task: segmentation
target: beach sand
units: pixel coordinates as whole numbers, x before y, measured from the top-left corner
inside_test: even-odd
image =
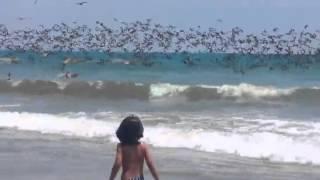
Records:
[[[90,140],[77,139],[51,135],[42,135],[38,133],[22,132],[18,132],[14,130],[1,130],[0,155],[0,179],[21,180],[55,180],[59,179],[64,180],[97,180],[108,179],[109,174],[113,161],[115,144],[106,142],[102,139]],[[258,180],[298,180],[302,179],[313,180],[319,179],[320,175],[320,166],[309,165],[277,163],[271,162],[267,160],[263,160],[244,158],[234,155],[228,155],[200,152],[183,149],[166,149],[153,147],[152,152],[162,180],[189,180],[193,179],[202,180]],[[152,179],[146,167],[145,172],[146,179]],[[120,176],[118,173],[118,180]]]

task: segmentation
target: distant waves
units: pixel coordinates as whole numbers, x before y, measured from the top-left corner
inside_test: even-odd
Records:
[[[259,86],[243,83],[236,85],[222,85],[218,86],[198,85],[181,85],[165,83],[145,84],[126,82],[100,81],[56,81],[34,80],[10,81],[1,80],[0,83],[0,93],[17,93],[29,95],[61,95],[72,96],[80,98],[102,98],[116,100],[135,99],[145,101],[150,101],[158,99],[169,100],[176,99],[183,99],[190,102],[197,101],[224,101],[247,102],[268,102],[272,101],[299,102],[320,102],[320,88],[314,87],[307,88],[307,87],[278,88],[271,86]]]

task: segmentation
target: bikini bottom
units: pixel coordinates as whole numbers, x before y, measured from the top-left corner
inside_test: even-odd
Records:
[[[144,177],[142,176],[137,176],[129,178],[129,180],[144,180]]]

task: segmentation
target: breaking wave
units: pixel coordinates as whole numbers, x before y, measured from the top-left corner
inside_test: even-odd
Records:
[[[146,126],[144,141],[158,147],[173,148],[186,148],[201,151],[235,154],[246,157],[261,158],[268,159],[272,161],[288,162],[309,163],[320,164],[320,144],[319,140],[320,134],[320,124],[312,122],[297,122],[273,120],[255,120],[256,124],[259,125],[259,131],[252,131],[252,127],[242,127],[242,130],[235,127],[228,127],[234,129],[231,131],[221,131],[214,129],[188,128],[182,128],[178,126],[167,126],[163,124],[151,125]],[[45,114],[9,112],[0,112],[0,127],[26,131],[31,131],[40,132],[46,134],[55,134],[65,136],[74,136],[82,138],[105,138],[112,142],[118,142],[114,134],[121,118],[118,114],[109,113],[105,120],[98,120],[84,114],[71,116],[72,115],[61,114],[57,115]]]
[[[19,93],[31,95],[49,95],[56,94],[87,98],[103,98],[115,100],[132,99],[144,100],[146,101],[156,99],[183,98],[188,101],[208,101],[219,100],[242,101],[248,102],[249,101],[307,101],[318,102],[320,99],[320,89],[316,87],[294,88],[279,88],[271,86],[259,86],[243,83],[236,85],[206,86],[208,85],[181,85],[165,83],[151,84],[145,84],[129,82],[99,81],[90,82],[84,81],[72,81],[68,82],[64,81],[27,80],[26,80],[20,81],[0,81],[0,92],[5,93]]]

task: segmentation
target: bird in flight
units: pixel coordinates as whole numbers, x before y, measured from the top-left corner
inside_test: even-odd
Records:
[[[24,17],[18,17],[17,20],[21,21],[30,19],[32,18]]]
[[[78,5],[84,5],[88,3],[89,2],[84,1],[76,3]]]

